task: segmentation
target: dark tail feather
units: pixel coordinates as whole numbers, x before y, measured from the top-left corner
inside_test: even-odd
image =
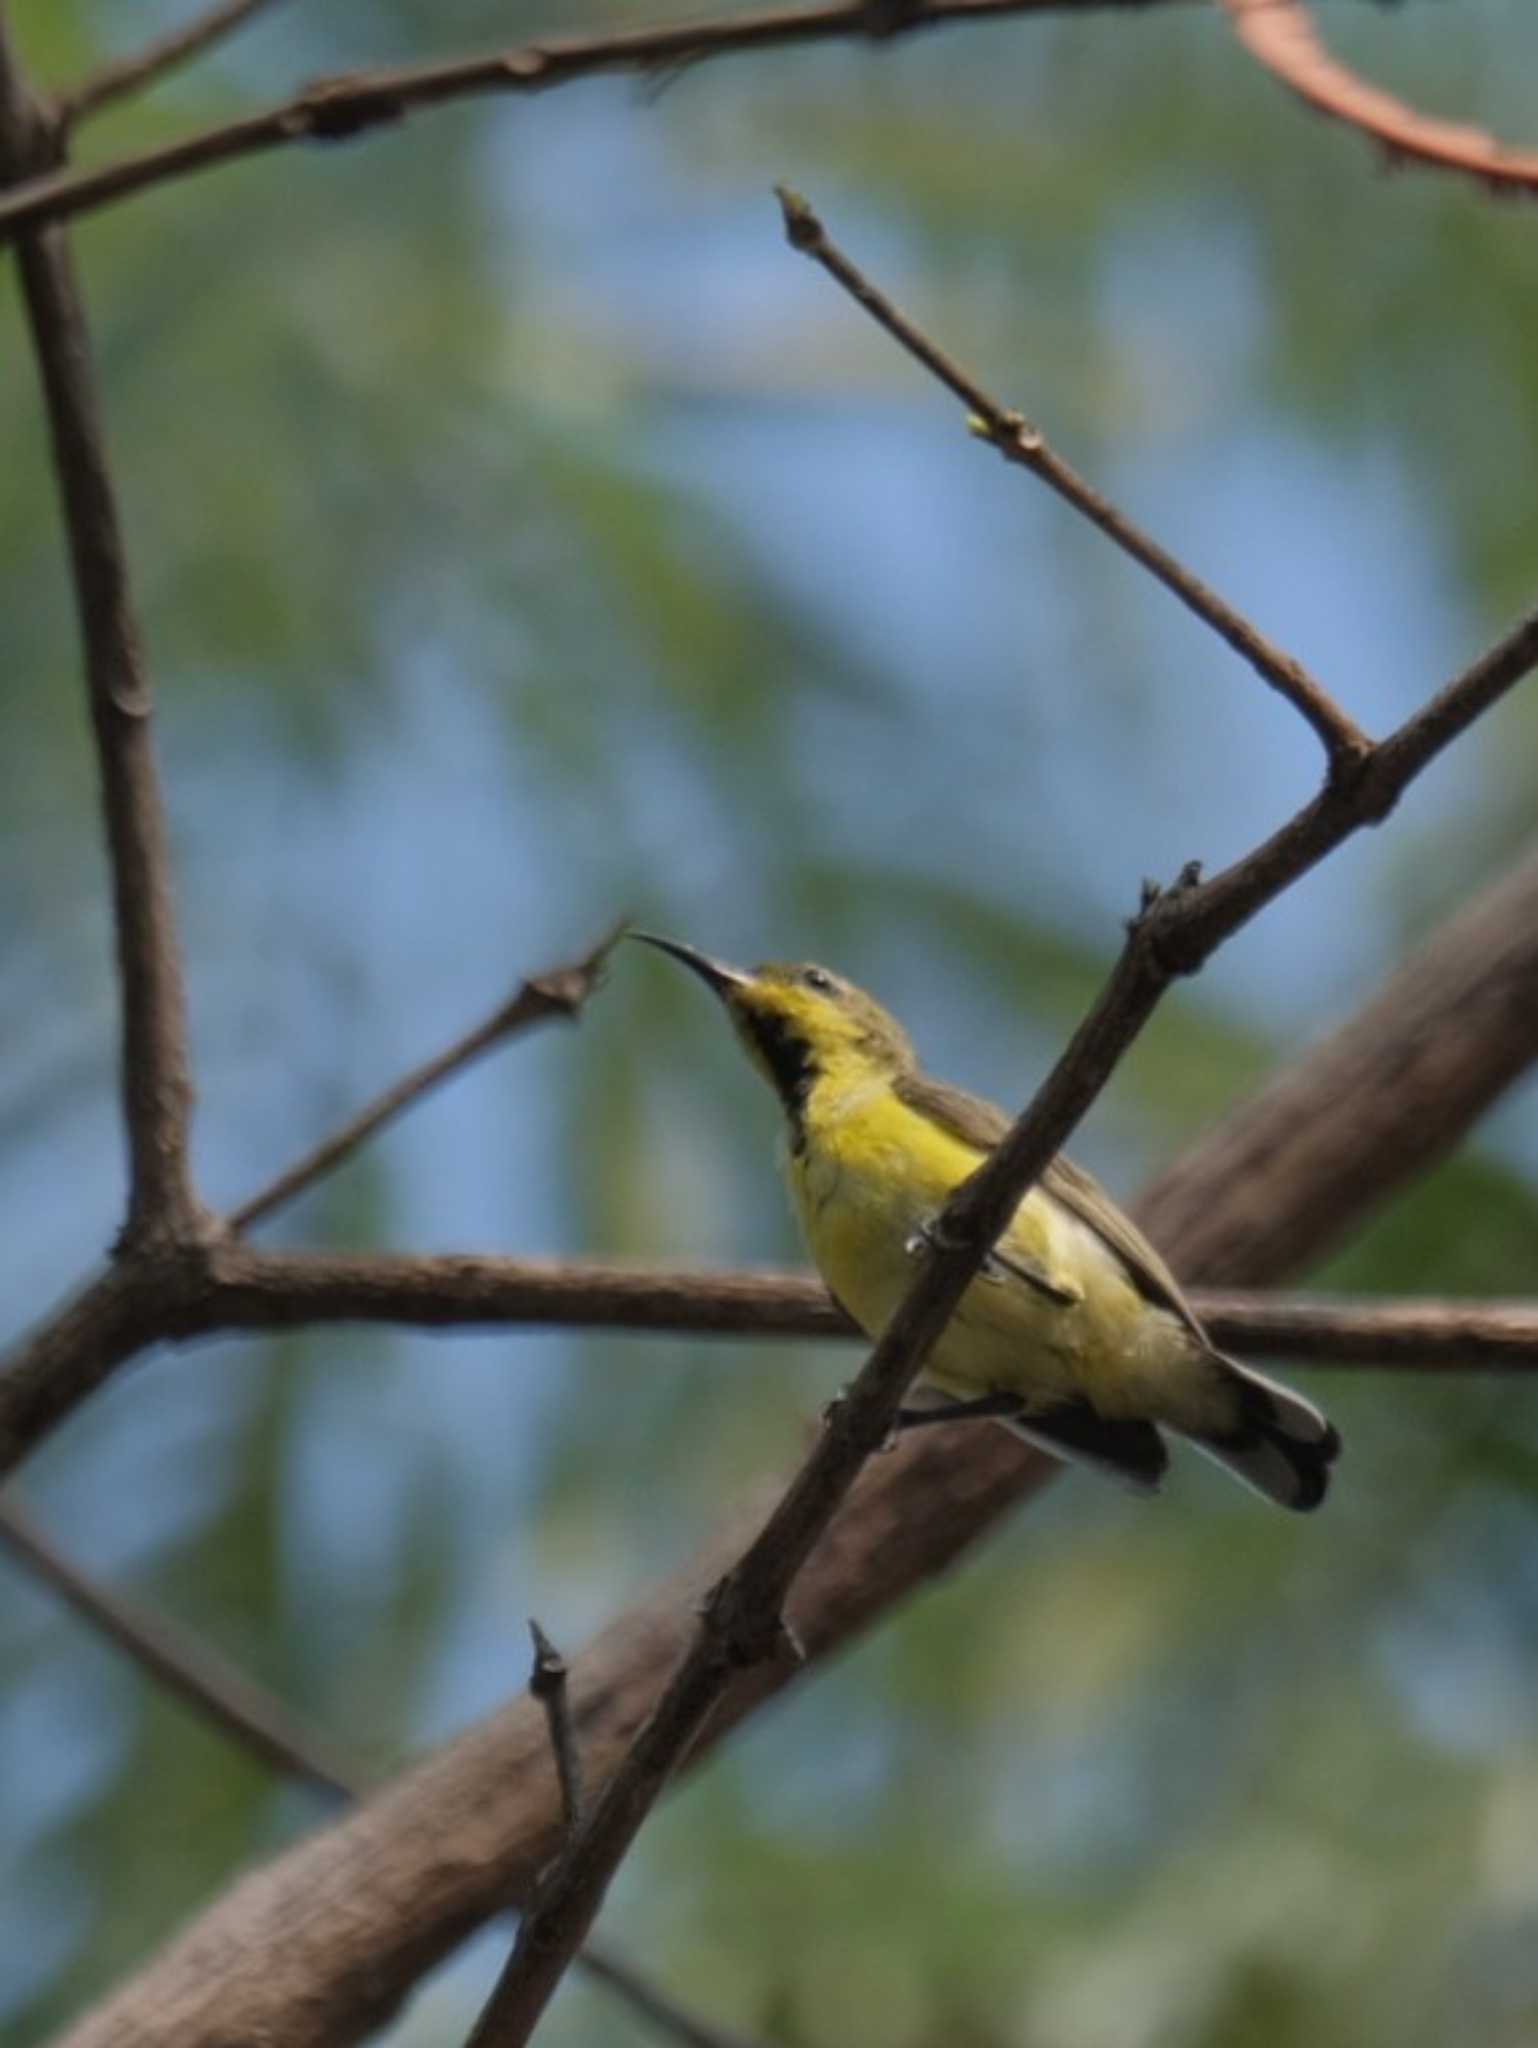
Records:
[[[1340,1436],[1318,1408],[1290,1389],[1224,1357],[1218,1361],[1236,1384],[1240,1398],[1240,1420],[1228,1431],[1190,1435],[1192,1441],[1258,1493],[1293,1511],[1306,1512],[1318,1507],[1326,1495],[1332,1466],[1341,1448]]]
[[[1157,1429],[1150,1422],[1103,1418],[1085,1401],[1065,1403],[1037,1415],[1010,1417],[1004,1426],[1030,1443],[1065,1462],[1082,1465],[1107,1475],[1134,1492],[1146,1494],[1157,1492],[1168,1464],[1168,1454]]]

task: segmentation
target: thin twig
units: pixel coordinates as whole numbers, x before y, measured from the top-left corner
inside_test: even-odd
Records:
[[[59,119],[69,128],[105,107],[158,82],[163,76],[232,34],[258,12],[274,4],[276,0],[220,0],[179,28],[165,33],[134,53],[107,63],[72,88],[55,96],[54,106]]]
[[[94,383],[88,329],[71,258],[62,234],[54,230],[23,235],[17,250],[25,308],[49,422],[54,464],[62,503],[94,739],[111,879],[121,999],[120,1085],[130,1164],[129,1202],[121,1242],[124,1250],[172,1247],[197,1235],[205,1224],[190,1176],[187,1141],[192,1097],[181,959],[173,909],[166,824],[152,742],[150,682],[127,572],[125,545]],[[25,83],[0,12],[0,183],[11,183],[62,161],[62,139]]]
[[[1489,191],[1538,193],[1538,154],[1506,146],[1476,126],[1425,116],[1386,90],[1363,80],[1326,51],[1301,0],[1221,0],[1240,41],[1258,61],[1308,105],[1377,141],[1393,163],[1409,162],[1471,176]]]
[[[683,2048],[765,2048],[763,2043],[715,2023],[703,2022],[612,1952],[607,1946],[589,1942],[580,1953],[577,1962],[587,1976],[612,1988],[636,2013],[649,2021],[665,2038],[683,2044]]]
[[[531,1618],[528,1625],[534,1652],[529,1689],[544,1711],[560,1787],[564,1829],[568,1839],[575,1834],[583,1815],[582,1777],[580,1758],[571,1719],[567,1688],[568,1666],[537,1620]]]
[[[104,1587],[56,1548],[12,1494],[0,1495],[0,1541],[95,1628],[115,1643],[156,1680],[268,1766],[344,1801],[363,1796],[364,1776],[272,1694],[247,1677],[204,1640],[145,1605]]]
[[[155,185],[246,156],[305,141],[337,142],[401,120],[414,110],[479,95],[534,93],[599,74],[664,72],[730,54],[835,41],[882,40],[957,23],[1044,14],[1141,9],[1171,4],[1171,0],[924,0],[887,29],[878,26],[868,0],[841,0],[841,4],[779,9],[584,36],[555,36],[477,56],[317,80],[279,105],[133,156],[84,170],[39,176],[0,202],[0,239],[13,235],[23,226],[88,211]]]
[[[278,1210],[343,1164],[370,1138],[421,1098],[492,1049],[533,1026],[552,1019],[574,1019],[597,986],[605,960],[625,930],[618,922],[580,960],[531,976],[483,1022],[384,1091],[334,1133],[236,1209],[227,1220],[237,1234]]]
[[[0,1540],[25,1567],[149,1675],[246,1752],[273,1769],[345,1804],[364,1799],[375,1787],[369,1774],[335,1748],[329,1737],[304,1723],[281,1699],[245,1674],[206,1640],[150,1606],[107,1588],[58,1550],[12,1494],[0,1495]],[[603,1946],[589,1945],[577,1959],[579,1966],[682,2048],[758,2048],[758,2044],[700,2019]],[[565,1707],[565,1664],[558,1658],[565,1741],[575,1770],[575,1753]],[[535,1679],[552,1648],[540,1637]]]
[[[1333,771],[1346,773],[1370,751],[1370,739],[1293,656],[1281,649],[1071,468],[1020,413],[1002,406],[867,278],[829,238],[820,219],[803,196],[782,185],[776,188],[790,245],[819,264],[867,314],[967,407],[972,431],[1010,461],[1026,467],[1092,523],[1208,625],[1307,721],[1322,743]]]

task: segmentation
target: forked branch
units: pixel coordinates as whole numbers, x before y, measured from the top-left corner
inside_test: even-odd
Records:
[[[246,1202],[228,1223],[213,1218],[198,1241],[145,1260],[128,1258],[91,1280],[0,1361],[0,1478],[13,1471],[30,1450],[122,1365],[154,1343],[203,1335],[220,1327],[226,1285],[219,1272],[222,1259],[233,1259],[232,1274],[242,1272],[242,1258],[261,1258],[230,1242],[230,1230],[264,1217],[339,1166],[388,1121],[491,1048],[547,1019],[575,1017],[593,992],[618,926],[579,959],[535,974],[473,1030],[387,1090],[345,1125]]]
[[[822,1436],[758,1535],[708,1595],[694,1639],[647,1720],[523,1920],[515,1949],[473,2033],[474,2048],[522,2048],[592,1924],[611,1878],[656,1801],[736,1675],[784,1653],[784,1607],[792,1585],[873,1453],[889,1438],[904,1395],[1024,1194],[1069,1137],[1175,978],[1197,971],[1216,948],[1356,830],[1385,816],[1403,787],[1449,738],[1538,660],[1538,611],[1382,748],[1362,747],[1349,775],[1332,751],[1332,773],[1320,797],[1248,856],[1205,884],[1193,863],[1170,890],[1147,893],[1111,978],[1047,1078],[991,1157],[948,1199],[929,1256],[848,1393],[830,1411]],[[807,203],[782,193],[791,240],[821,260],[847,288],[875,296],[864,279],[835,251]],[[950,385],[941,353],[899,315],[905,348],[922,341],[934,372]]]
[[[529,977],[481,1023],[393,1084],[338,1129],[231,1213],[228,1227],[238,1233],[277,1211],[341,1166],[384,1127],[418,1101],[490,1051],[530,1028],[549,1020],[573,1020],[595,990],[605,961],[625,928],[617,923],[580,959]]]
[[[1160,544],[1077,473],[1018,411],[1004,407],[868,278],[828,236],[820,218],[802,196],[781,185],[777,190],[789,243],[821,266],[878,325],[966,406],[972,431],[1012,462],[1029,469],[1202,619],[1308,722],[1322,742],[1333,771],[1346,772],[1369,751],[1370,740],[1293,656],[1280,649]]]

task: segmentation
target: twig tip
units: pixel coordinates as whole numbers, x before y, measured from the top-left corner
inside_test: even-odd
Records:
[[[793,188],[784,183],[779,183],[773,188],[780,205],[787,239],[793,248],[804,251],[815,249],[823,238],[822,225],[807,199]]]
[[[565,1685],[568,1668],[565,1661],[537,1619],[529,1617],[528,1626],[534,1652],[528,1688],[536,1698],[547,1699]]]

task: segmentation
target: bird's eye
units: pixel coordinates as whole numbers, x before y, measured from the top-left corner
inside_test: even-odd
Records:
[[[836,984],[832,976],[818,966],[806,968],[803,978],[806,986],[822,994],[831,995],[836,992]]]

